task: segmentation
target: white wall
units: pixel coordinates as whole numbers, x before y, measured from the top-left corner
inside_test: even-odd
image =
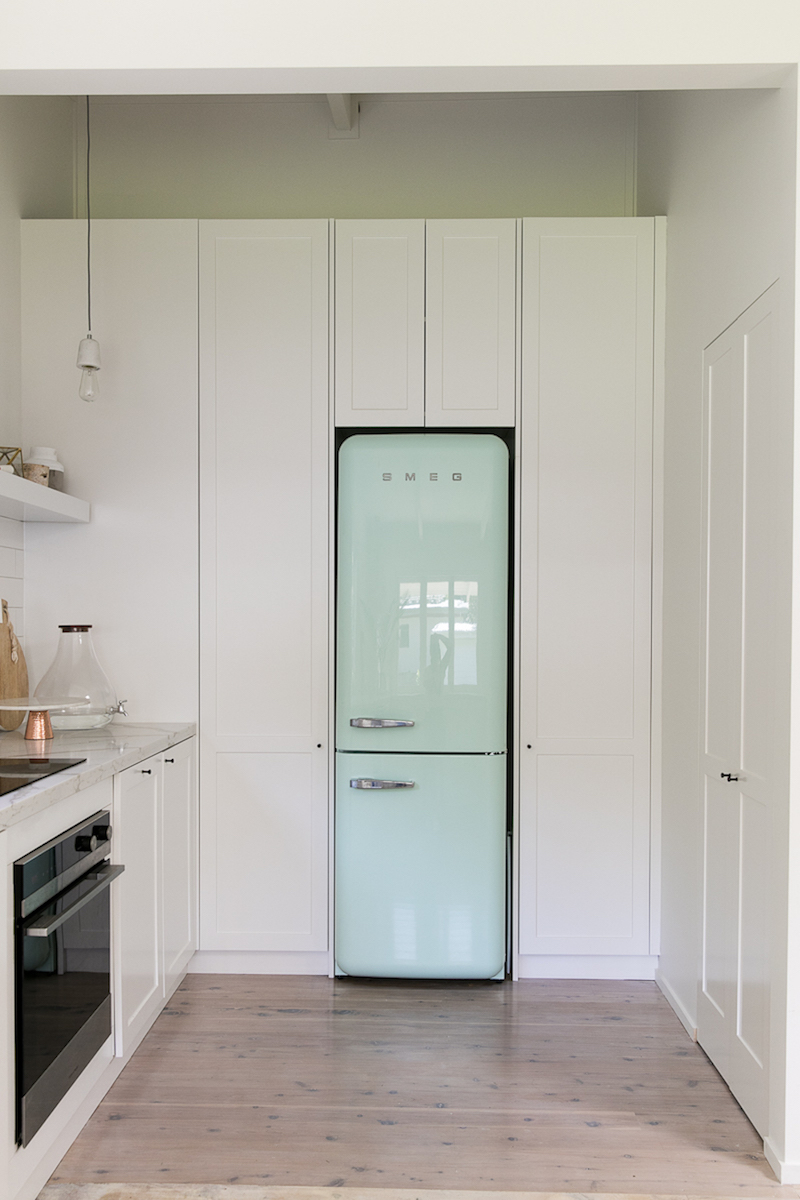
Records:
[[[20,445],[20,328],[19,305],[20,268],[20,217],[67,217],[73,214],[73,103],[67,98],[5,98],[0,98],[0,444]]]
[[[664,574],[663,914],[660,976],[690,1025],[694,1025],[700,954],[702,834],[698,752],[700,663],[702,350],[777,278],[782,278],[784,309],[780,443],[784,450],[783,471],[776,482],[785,521],[778,533],[781,554],[780,645],[790,645],[791,556],[792,320],[794,285],[794,181],[796,150],[796,94],[790,87],[782,91],[641,95],[639,107],[639,214],[668,214],[667,287]],[[784,1008],[787,906],[787,835],[789,820],[789,654],[780,661],[775,682],[779,769],[776,778],[779,818],[774,847],[776,906],[773,919],[773,1115],[770,1136],[784,1159],[782,1116],[783,1062],[786,1044]]]
[[[333,122],[324,97],[99,97],[92,101],[92,198],[94,214],[105,217],[297,218],[302,217],[475,217],[536,215],[605,216],[633,214],[635,98],[627,93],[508,97],[363,97],[357,138],[330,138]]]
[[[73,205],[73,103],[67,98],[4,98],[0,98],[0,445],[21,446],[20,281],[20,217],[70,217]],[[24,640],[23,579],[23,525],[19,522],[0,518],[0,596],[9,602],[10,618],[18,635]]]
[[[100,398],[90,405],[78,397],[77,345],[86,332],[85,221],[26,222],[23,227],[23,431],[26,444],[54,445],[64,465],[66,490],[92,503],[91,522],[84,525],[33,523],[26,526],[26,648],[32,687],[38,682],[55,654],[61,623],[91,623],[97,654],[133,721],[183,721],[197,718],[198,664],[197,377],[197,224],[190,221],[93,222],[93,330],[101,349]]]

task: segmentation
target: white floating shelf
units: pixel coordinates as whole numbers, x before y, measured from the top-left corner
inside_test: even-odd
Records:
[[[88,523],[90,519],[90,503],[9,473],[0,471],[0,516],[28,522]]]

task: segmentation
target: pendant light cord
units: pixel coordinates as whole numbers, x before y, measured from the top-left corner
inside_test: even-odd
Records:
[[[91,211],[90,188],[90,155],[91,147],[90,124],[90,99],[87,94],[86,99],[86,202],[87,224],[87,315],[88,335],[91,339],[92,333],[91,276]]]

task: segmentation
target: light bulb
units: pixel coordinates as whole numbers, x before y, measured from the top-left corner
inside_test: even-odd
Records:
[[[80,397],[85,401],[90,402],[95,400],[99,393],[97,372],[101,367],[99,345],[90,332],[84,340],[80,341],[76,365],[82,370],[79,392]]]
[[[92,367],[86,367],[82,369],[79,390],[79,395],[81,399],[87,402],[91,402],[95,400],[99,393],[99,382],[97,378],[97,369]]]

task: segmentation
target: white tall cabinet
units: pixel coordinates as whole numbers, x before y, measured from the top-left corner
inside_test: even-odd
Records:
[[[650,817],[650,739],[654,221],[646,219],[530,220],[523,227],[523,339],[520,471],[520,791],[518,845],[519,907],[519,970],[522,975],[593,974],[591,955],[595,970],[629,977],[649,968],[632,957],[649,955]]]
[[[201,909],[199,969],[259,969],[283,972],[327,972],[328,890],[328,221],[204,221],[200,223],[201,781]],[[238,961],[230,951],[262,955]]]

